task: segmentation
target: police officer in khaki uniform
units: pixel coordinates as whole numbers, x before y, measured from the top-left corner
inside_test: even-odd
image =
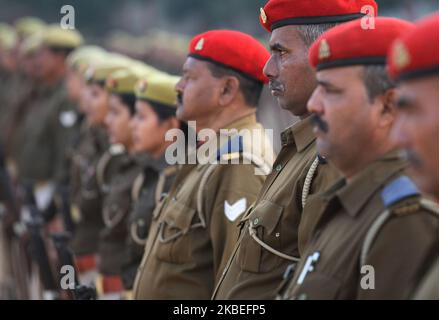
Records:
[[[41,44],[40,36],[32,35],[26,38],[16,50],[18,50],[17,56],[18,64],[17,71],[11,77],[6,88],[8,93],[5,99],[5,109],[2,132],[4,138],[5,146],[9,169],[14,177],[17,175],[13,160],[18,158],[20,147],[16,139],[29,108],[31,108],[34,101],[38,100],[43,91],[43,87],[38,79],[38,71],[37,54]],[[16,94],[18,89],[21,94]]]
[[[390,74],[399,84],[397,100],[398,114],[394,128],[393,135],[399,146],[406,150],[409,157],[414,179],[421,189],[439,199],[439,176],[437,172],[437,164],[439,160],[439,152],[437,147],[438,125],[439,74],[437,68],[439,64],[439,35],[430,31],[439,29],[439,14],[437,13],[430,17],[420,21],[414,30],[404,35],[395,42],[388,56],[388,62]],[[416,299],[439,299],[439,243],[432,250],[426,262],[427,269],[420,272],[424,274],[412,296]],[[423,233],[419,233],[420,238]]]
[[[250,36],[236,31],[214,30],[195,36],[190,43],[189,55],[183,68],[183,77],[176,87],[179,94],[177,113],[178,119],[197,122],[189,125],[199,134],[200,141],[196,153],[188,155],[187,160],[198,156],[196,164],[188,163],[182,166],[168,195],[154,213],[154,218],[145,248],[145,252],[134,284],[134,299],[207,299],[211,296],[215,281],[223,268],[231,248],[236,240],[236,224],[249,205],[253,202],[265,178],[262,173],[269,173],[273,156],[271,146],[264,129],[255,119],[256,107],[263,84],[266,80],[262,73],[262,68],[268,58],[268,53],[264,47]],[[244,128],[256,134],[254,140],[240,132]],[[228,128],[233,132],[220,131]],[[203,133],[202,129],[212,129]]]
[[[75,31],[62,29],[54,25],[46,28],[41,35],[41,45],[37,53],[37,58],[39,65],[37,77],[41,82],[42,90],[37,100],[33,102],[27,112],[19,130],[16,143],[19,148],[16,161],[19,180],[23,182],[29,182],[35,185],[35,193],[40,210],[46,210],[48,203],[39,202],[39,193],[42,193],[41,199],[46,198],[46,194],[53,193],[55,183],[61,180],[62,171],[66,172],[64,158],[66,141],[76,129],[76,115],[73,110],[73,106],[68,99],[63,82],[66,70],[65,61],[67,54],[82,43],[82,36]]]
[[[134,182],[132,190],[132,210],[128,223],[129,234],[127,242],[127,248],[122,268],[122,279],[124,287],[129,293],[128,297],[132,297],[132,290],[136,273],[144,253],[144,246],[149,233],[154,210],[159,204],[169,190],[174,180],[177,169],[176,165],[168,165],[165,158],[165,150],[172,143],[164,139],[167,132],[172,129],[185,128],[186,124],[176,119],[176,96],[175,85],[179,78],[155,72],[152,76],[141,79],[136,86],[136,111],[131,124],[133,140],[133,147],[138,163],[143,169]]]
[[[35,60],[35,54],[40,45],[41,40],[36,41],[32,35],[42,29],[44,25],[43,21],[31,19],[20,19],[16,24],[16,30],[2,29],[2,40],[5,50],[2,56],[2,63],[7,73],[7,79],[2,80],[2,92],[0,128],[0,139],[4,143],[7,168],[11,176],[11,181],[15,181],[17,175],[16,168],[11,160],[13,159],[15,143],[15,130],[20,127],[21,121],[27,113],[27,109],[37,99],[39,92],[39,87],[36,83]],[[26,237],[22,238],[20,233],[13,232],[13,226],[19,224],[19,214],[9,211],[3,220],[3,226],[8,232],[8,241],[5,245],[4,252],[10,252],[10,257],[4,261],[9,264],[12,274],[7,276],[7,281],[15,287],[13,294],[16,299],[26,299],[30,298],[29,281],[30,271],[27,267],[31,265],[27,251]]]
[[[87,285],[94,281],[96,274],[96,254],[98,245],[99,233],[103,229],[102,213],[102,197],[96,175],[98,161],[109,148],[109,143],[104,123],[108,108],[109,93],[105,89],[105,80],[110,74],[127,66],[129,60],[112,57],[109,53],[104,53],[97,63],[90,64],[85,74],[87,83],[84,94],[86,117],[86,121],[81,129],[79,141],[72,160],[71,195],[72,206],[71,210],[72,218],[75,223],[75,233],[71,243],[76,262],[76,266],[79,272],[81,283]]]
[[[0,81],[2,85],[0,89],[0,187],[0,283],[0,299],[14,299],[14,289],[15,285],[13,267],[11,262],[14,255],[12,251],[12,246],[13,236],[12,227],[17,218],[16,202],[14,201],[9,174],[7,171],[4,149],[5,137],[5,131],[10,110],[8,102],[10,94],[9,89],[9,84],[17,71],[15,56],[13,51],[17,38],[15,30],[7,24],[0,23]]]
[[[17,41],[17,36],[15,30],[10,26],[6,24],[0,23],[0,80],[3,85],[0,89],[0,113],[3,115],[0,119],[0,143],[4,143],[4,129],[6,125],[5,119],[6,119],[5,115],[8,111],[8,98],[11,92],[8,92],[9,86],[8,84],[10,83],[14,75],[17,71],[17,67],[16,60],[14,52],[15,45]]]
[[[390,135],[395,118],[394,88],[386,73],[385,64],[387,52],[393,40],[412,29],[412,23],[392,18],[374,18],[374,29],[365,29],[359,20],[339,26],[323,34],[310,48],[310,61],[317,70],[318,85],[308,104],[308,108],[318,119],[316,129],[318,151],[336,166],[345,175],[327,191],[311,200],[304,211],[318,209],[322,210],[313,235],[299,263],[295,275],[288,288],[284,297],[296,299],[406,299],[417,282],[425,260],[437,242],[439,226],[438,207],[422,197],[412,181],[403,173],[407,163],[399,157]]]
[[[54,219],[56,212],[53,202],[54,193],[59,182],[58,178],[62,168],[66,168],[64,161],[65,145],[69,137],[76,128],[75,117],[70,117],[65,122],[64,114],[73,108],[67,96],[63,83],[66,69],[65,63],[67,55],[82,43],[82,37],[77,31],[61,29],[57,24],[45,28],[35,41],[39,42],[35,57],[38,66],[35,70],[35,77],[40,83],[39,93],[34,101],[30,101],[17,132],[15,143],[16,153],[14,158],[17,170],[18,181],[21,186],[25,186],[24,199],[35,198],[35,205],[38,212],[33,218],[40,219],[45,223],[44,230],[49,233],[62,228],[60,220]],[[40,276],[45,289],[42,293],[48,297],[53,297],[55,284],[50,281],[50,271],[47,265],[54,263],[54,251],[48,246],[46,237],[41,237],[48,260],[43,262],[41,252],[32,257],[39,264]],[[26,219],[25,214],[21,218]]]
[[[305,247],[318,217],[312,211],[306,216],[301,214],[309,195],[323,191],[333,183],[338,176],[338,172],[321,157],[317,156],[311,120],[305,106],[315,86],[315,75],[307,59],[309,47],[318,35],[339,23],[362,17],[362,6],[369,5],[376,11],[376,3],[372,0],[347,1],[343,0],[331,1],[331,6],[325,1],[307,1],[271,0],[261,9],[260,20],[263,27],[271,33],[270,43],[271,57],[264,68],[264,72],[270,80],[270,89],[280,106],[301,119],[281,134],[282,148],[275,162],[273,171],[266,181],[255,203],[240,223],[240,237],[233,251],[232,256],[214,292],[213,299],[274,299],[281,283],[285,283],[290,279],[301,252]]]
[[[64,230],[74,233],[74,225],[70,210],[70,178],[72,161],[82,133],[88,127],[85,120],[84,101],[86,81],[84,76],[87,66],[104,55],[105,51],[99,47],[93,46],[82,46],[70,54],[67,59],[67,69],[65,81],[65,85],[68,98],[74,107],[74,109],[64,112],[63,118],[72,117],[76,119],[75,128],[76,128],[65,142],[65,149],[64,160],[65,166],[58,176],[58,181],[57,192],[54,199],[57,207],[63,218],[64,226]]]
[[[97,166],[97,179],[102,197],[102,218],[105,226],[100,233],[98,249],[98,266],[99,276],[96,282],[96,286],[100,299],[120,299],[124,290],[121,275],[127,248],[128,230],[127,226],[130,212],[132,208],[131,191],[135,178],[140,174],[141,170],[133,150],[133,141],[129,126],[135,110],[136,97],[135,92],[135,85],[141,76],[139,71],[131,66],[110,74],[106,81],[106,90],[110,93],[107,116],[105,122],[111,145],[109,149],[100,159]]]
[[[35,36],[43,31],[46,26],[44,22],[37,18],[33,17],[24,17],[17,20],[14,25],[14,31],[16,35],[14,46],[10,51],[12,65],[11,66],[15,64],[14,69],[7,82],[3,82],[2,90],[5,93],[4,108],[8,110],[6,114],[2,113],[2,119],[4,119],[1,130],[6,144],[7,157],[10,158],[11,149],[14,145],[16,141],[11,141],[13,130],[18,126],[21,120],[20,116],[26,114],[26,106],[31,105],[36,98],[36,92],[37,86],[34,77],[35,75],[33,71],[29,70],[35,59],[35,52],[39,45],[40,40],[36,41]]]

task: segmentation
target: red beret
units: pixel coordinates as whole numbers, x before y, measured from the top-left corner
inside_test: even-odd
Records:
[[[263,73],[263,69],[270,56],[266,48],[259,42],[251,36],[241,32],[229,30],[213,30],[195,36],[191,41],[189,47],[189,56],[202,60],[208,61],[236,71],[245,76],[264,83],[269,81]]]
[[[378,6],[375,0],[269,0],[267,4],[260,11],[260,22],[265,29],[270,32],[277,28],[288,25],[303,25],[329,23],[344,22],[360,18],[366,15],[377,15]]]
[[[439,74],[439,14],[435,14],[420,21],[411,32],[403,35],[393,43],[388,56],[388,69],[391,77],[398,81],[416,78],[426,76],[433,74]]]
[[[313,44],[310,49],[309,58],[311,65],[319,70],[343,66],[362,65],[385,65],[388,50],[395,39],[412,29],[414,25],[410,22],[394,18],[376,17],[374,28],[365,29],[361,20],[356,20],[340,25],[329,30],[320,36]]]

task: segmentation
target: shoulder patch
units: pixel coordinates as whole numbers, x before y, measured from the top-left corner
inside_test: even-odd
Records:
[[[387,208],[404,199],[415,196],[419,196],[420,194],[419,190],[409,177],[405,176],[400,176],[385,187],[381,193],[381,197],[386,208]]]
[[[232,155],[238,155],[243,152],[244,149],[243,144],[243,137],[238,135],[237,136],[231,137],[228,141],[228,142],[221,146],[222,147],[218,150],[217,157],[218,162],[223,156],[225,160],[230,160]]]

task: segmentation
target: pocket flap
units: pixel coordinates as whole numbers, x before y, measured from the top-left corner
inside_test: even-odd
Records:
[[[163,219],[169,227],[176,228],[186,233],[190,228],[196,211],[193,209],[181,203],[177,200],[171,198],[170,202],[163,215]]]
[[[268,233],[272,233],[275,229],[282,215],[283,207],[267,200],[264,200],[257,204],[254,208],[249,218],[254,227],[256,228],[260,226],[264,227]]]

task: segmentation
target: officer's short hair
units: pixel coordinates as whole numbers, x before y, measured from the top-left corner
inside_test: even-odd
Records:
[[[120,101],[127,107],[131,117],[132,116],[136,113],[135,112],[136,96],[133,94],[127,93],[129,94],[113,93],[114,96],[119,97]]]
[[[246,76],[241,73],[228,68],[224,67],[220,65],[208,62],[207,64],[209,69],[211,73],[215,78],[219,78],[227,76],[232,76],[237,78],[240,84],[240,89],[244,96],[245,101],[248,105],[253,107],[257,107],[261,94],[263,87],[263,83],[259,81],[252,79],[248,76]]]
[[[325,32],[330,29],[336,26],[341,23],[323,23],[325,24],[321,24],[299,25],[298,27],[298,31],[302,39],[307,47],[310,48],[313,43]]]
[[[363,79],[368,95],[370,102],[374,101],[377,96],[383,95],[386,91],[395,87],[395,83],[390,79],[387,73],[385,65],[370,65],[363,67]]]

